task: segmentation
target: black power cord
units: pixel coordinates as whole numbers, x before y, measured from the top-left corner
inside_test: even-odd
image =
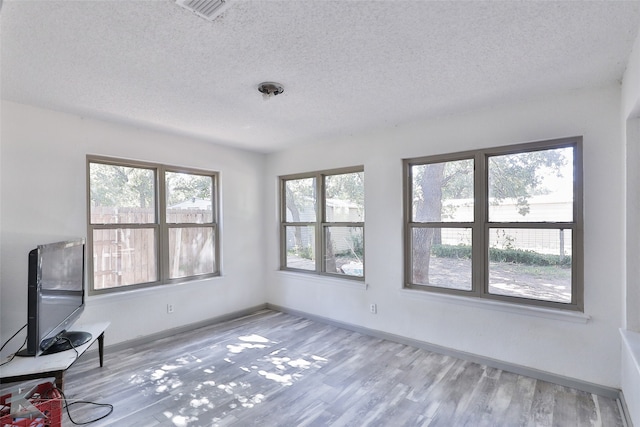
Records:
[[[4,349],[7,344],[14,338],[24,329],[28,326],[26,324],[22,327],[9,338],[0,348],[0,352]],[[27,341],[27,337],[26,336],[24,341],[18,350],[14,353],[11,356],[8,360],[2,363],[0,363],[0,366],[7,364],[12,361],[15,357],[18,351],[19,351],[23,348]]]
[[[68,342],[71,348],[75,351],[76,355],[74,362],[81,356],[73,343],[70,339],[66,337],[62,337],[61,339]]]
[[[62,397],[64,402],[64,408],[66,411],[70,421],[75,425],[85,425],[93,423],[103,419],[110,415],[114,409],[113,404],[99,403],[87,401],[76,401],[69,403],[63,391],[56,387],[56,388]],[[71,416],[70,412],[69,407],[76,404],[86,404],[93,405],[99,407],[104,407],[109,408],[109,411],[105,414],[97,418],[88,421],[80,422],[74,420]]]
[[[63,398],[64,402],[64,406],[66,410],[70,421],[75,425],[83,425],[90,424],[97,421],[105,418],[112,413],[114,408],[112,404],[106,404],[98,403],[87,401],[75,401],[68,404],[67,399],[61,389],[57,389],[60,393]],[[102,416],[95,419],[83,422],[78,422],[72,419],[70,412],[69,407],[76,404],[88,404],[93,405],[99,407],[105,407],[110,408],[108,412]],[[81,356],[73,343],[69,338],[64,337],[60,338],[67,341],[76,354],[76,360]]]
[[[51,390],[56,389],[62,397],[64,402],[64,408],[67,412],[70,421],[75,425],[87,425],[103,419],[110,415],[113,412],[114,408],[112,404],[105,404],[87,401],[77,401],[69,403],[63,391],[54,386]],[[88,404],[100,407],[106,407],[110,410],[105,414],[95,419],[82,422],[75,421],[71,416],[69,407],[76,404]],[[26,324],[15,333],[0,347],[0,351],[20,332],[27,326]],[[67,338],[62,338],[68,341],[70,345],[76,354],[76,361],[80,355],[72,341]],[[17,353],[17,350],[7,361],[0,364],[2,366],[12,361]],[[27,339],[25,336],[25,339],[19,350],[25,345]],[[53,396],[49,397],[53,399]]]

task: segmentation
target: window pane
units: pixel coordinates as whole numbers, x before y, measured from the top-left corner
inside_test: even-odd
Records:
[[[90,163],[90,196],[91,224],[146,224],[155,222],[155,185],[154,170],[149,169],[94,163]]]
[[[169,278],[171,279],[212,273],[216,271],[215,267],[214,240],[214,229],[211,227],[180,227],[180,228],[169,228]]]
[[[99,229],[93,231],[93,285],[96,290],[158,281],[158,277],[156,261],[156,237],[155,230],[151,228],[134,229],[121,228],[117,229]]]
[[[212,197],[213,180],[211,176],[205,176],[185,173],[165,172],[166,184],[167,223],[196,223],[200,224],[213,222]]]
[[[494,228],[490,230],[489,265],[489,290],[491,294],[512,296],[532,299],[565,303],[571,303],[571,291],[572,235],[571,230],[549,229],[504,229]]]
[[[326,209],[326,222],[364,222],[364,172],[358,172],[344,174],[325,176]]]
[[[412,184],[412,217],[414,222],[471,222],[474,218],[474,204],[473,181],[474,165],[472,158],[463,160],[411,166]]]
[[[472,232],[471,228],[413,228],[412,233],[411,251],[412,261],[411,283],[419,285],[427,285],[460,290],[472,290],[472,267],[471,256]]]
[[[285,182],[286,222],[312,222],[316,221],[316,182],[315,178],[304,178],[306,179],[289,180]]]
[[[573,148],[569,147],[489,157],[489,222],[573,222]]]
[[[325,234],[326,249],[325,260],[325,271],[331,273],[335,273],[353,276],[363,277],[363,261],[364,257],[363,234],[363,227],[325,227]]]
[[[315,226],[285,226],[286,236],[286,267],[313,271],[316,270],[315,261]]]

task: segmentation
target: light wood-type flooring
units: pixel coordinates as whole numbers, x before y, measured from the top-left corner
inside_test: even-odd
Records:
[[[343,426],[623,426],[623,421],[615,400],[366,335],[293,315],[266,310],[252,315],[118,351],[105,350],[104,368],[99,368],[96,353],[84,354],[66,374],[65,392],[69,401],[82,400],[113,404],[114,410],[110,416],[91,425],[123,426]],[[79,423],[100,416],[106,409],[74,404],[71,415]],[[65,425],[71,425],[65,414]]]

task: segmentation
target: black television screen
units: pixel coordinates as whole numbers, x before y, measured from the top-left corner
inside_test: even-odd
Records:
[[[29,252],[28,294],[27,348],[18,354],[24,356],[34,356],[66,350],[83,344],[91,339],[90,335],[83,332],[71,332],[67,330],[79,317],[84,308],[85,288],[85,239],[77,239],[61,242],[41,245]]]

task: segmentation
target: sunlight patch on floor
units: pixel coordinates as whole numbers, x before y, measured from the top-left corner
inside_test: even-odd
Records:
[[[258,373],[268,379],[288,386],[293,384],[292,380],[293,380],[292,376],[288,374],[284,375],[281,375],[264,371],[265,370],[259,370]]]
[[[232,345],[227,345],[227,349],[232,353],[238,354],[247,349],[258,348],[265,348],[266,346],[261,344],[257,344],[241,343],[242,344]]]
[[[170,412],[165,412],[164,415],[171,420],[176,427],[182,427],[186,426],[190,423],[198,420],[198,418],[196,417],[187,417],[180,415],[174,415]]]
[[[329,360],[313,354],[296,354],[285,347],[270,349],[276,342],[257,334],[240,335],[236,340],[226,343],[227,357],[221,359],[214,365],[203,365],[199,358],[190,354],[182,355],[172,362],[166,362],[158,366],[146,368],[143,372],[131,376],[129,382],[136,384],[145,384],[145,393],[157,395],[159,399],[170,397],[182,406],[178,411],[165,412],[164,416],[175,426],[197,425],[206,419],[209,426],[237,411],[252,408],[267,400],[270,393],[277,391],[279,387],[288,387],[303,378],[305,371],[321,369]],[[198,375],[203,379],[190,390],[182,390],[183,382],[180,377]],[[240,375],[233,375],[234,380],[228,381],[230,373],[237,368]],[[219,402],[221,398],[227,402],[216,406],[211,402]],[[237,367],[229,367],[238,363]]]
[[[259,335],[253,334],[251,335],[245,336],[241,336],[240,335],[239,340],[247,342],[249,342],[270,343],[271,341],[270,340]]]

